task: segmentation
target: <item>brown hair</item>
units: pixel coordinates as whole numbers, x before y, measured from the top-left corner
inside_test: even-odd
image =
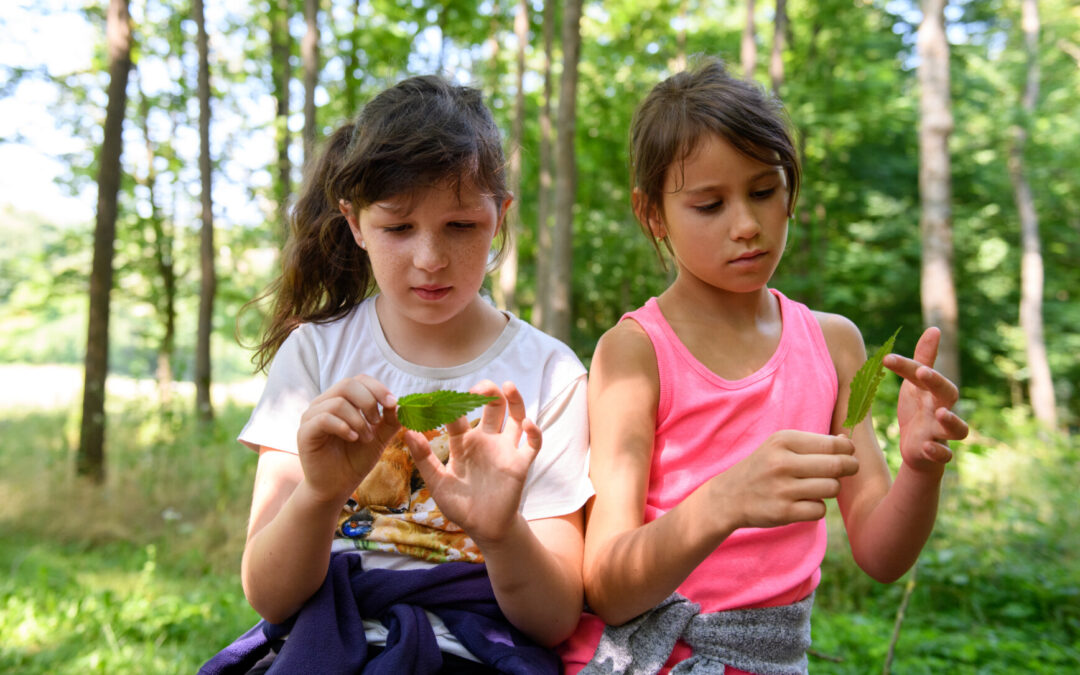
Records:
[[[252,360],[258,370],[264,370],[291,331],[303,322],[328,322],[341,317],[376,290],[367,253],[357,245],[339,206],[343,199],[357,211],[375,202],[395,197],[416,198],[424,189],[447,184],[459,192],[464,187],[474,188],[494,199],[498,209],[509,195],[505,180],[505,163],[499,130],[476,88],[451,84],[439,76],[418,76],[403,81],[372,98],[355,119],[342,125],[326,139],[320,155],[310,166],[290,218],[290,234],[283,251],[281,274],[253,303],[273,297],[271,312]],[[508,228],[501,227],[496,239],[496,264],[506,248]]]
[[[716,134],[730,142],[738,151],[765,164],[782,167],[789,187],[788,214],[793,213],[801,181],[801,167],[787,115],[781,102],[756,84],[733,77],[718,58],[701,57],[692,69],[675,74],[655,86],[636,110],[631,124],[630,143],[630,160],[633,185],[641,194],[634,208],[643,229],[660,256],[659,242],[648,226],[648,215],[655,212],[662,214],[663,188],[668,170],[688,157],[704,134]]]

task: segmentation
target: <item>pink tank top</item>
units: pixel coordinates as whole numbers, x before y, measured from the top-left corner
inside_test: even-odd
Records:
[[[785,428],[829,434],[838,390],[837,375],[818,321],[804,304],[790,300],[777,290],[771,290],[780,303],[783,326],[780,341],[772,357],[756,373],[734,382],[719,377],[696,359],[674,333],[653,297],[641,308],[624,316],[638,322],[653,342],[659,374],[659,397],[653,455],[645,508],[645,522],[651,522],[673,508],[710,477],[724,471],[753,452],[772,433]],[[701,606],[703,612],[787,604],[803,599],[817,587],[826,546],[825,520],[773,528],[744,528],[736,530],[692,572],[677,591]],[[575,672],[591,658],[604,624],[595,615],[585,614],[576,633],[561,650],[569,674]],[[669,665],[688,655],[686,648],[677,649]]]

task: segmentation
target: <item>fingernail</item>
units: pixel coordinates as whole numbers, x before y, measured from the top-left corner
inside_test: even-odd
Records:
[[[385,402],[385,406],[396,406],[397,400],[395,396],[391,394],[386,397]]]

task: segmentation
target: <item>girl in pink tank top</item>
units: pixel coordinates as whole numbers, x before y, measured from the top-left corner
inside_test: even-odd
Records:
[[[589,610],[561,652],[568,673],[714,672],[772,674],[806,672],[811,602],[825,549],[825,499],[837,498],[855,560],[871,577],[888,583],[904,574],[916,559],[934,524],[942,475],[951,455],[947,442],[967,436],[967,424],[950,410],[959,397],[956,386],[933,368],[940,332],[931,327],[922,334],[912,359],[890,354],[883,363],[904,379],[898,402],[902,464],[893,480],[868,418],[849,430],[842,428],[852,376],[867,357],[859,329],[845,317],[812,311],[767,285],[782,256],[802,174],[782,107],[753,84],[731,77],[717,60],[708,60],[657,85],[637,110],[631,130],[634,212],[660,256],[662,242],[678,274],[665,292],[629,314],[601,338],[593,358],[589,386],[592,479],[596,493],[588,513],[583,577]]]

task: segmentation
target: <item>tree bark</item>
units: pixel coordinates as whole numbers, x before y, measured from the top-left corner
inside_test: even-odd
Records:
[[[1034,117],[1039,91],[1040,69],[1038,59],[1038,46],[1040,23],[1037,0],[1022,0],[1022,25],[1027,62],[1026,77],[1021,103],[1022,121],[1013,127],[1008,166],[1020,222],[1021,238],[1021,295],[1019,309],[1020,324],[1025,338],[1029,377],[1029,398],[1035,418],[1051,429],[1057,426],[1055,391],[1047,355],[1043,324],[1044,273],[1038,217],[1031,188],[1025,171],[1024,154],[1029,133],[1028,123]]]
[[[785,45],[785,36],[787,28],[786,0],[776,0],[774,23],[774,33],[770,56],[769,73],[773,92],[779,97],[784,78],[783,52]]]
[[[156,311],[163,327],[163,335],[158,347],[156,373],[160,404],[163,411],[168,411],[172,401],[173,378],[172,361],[175,349],[176,313],[176,268],[174,254],[174,236],[172,227],[166,228],[166,218],[157,204],[157,173],[155,167],[156,152],[149,125],[150,103],[141,87],[141,77],[137,78],[139,102],[138,109],[138,123],[143,135],[147,166],[147,174],[140,180],[146,189],[150,213],[149,220],[154,234],[153,249],[154,262],[161,279],[161,297],[154,297]]]
[[[208,51],[208,38],[206,30],[202,0],[193,0],[192,8],[197,28],[199,123],[200,149],[199,163],[201,184],[201,209],[200,258],[201,274],[195,369],[196,399],[196,412],[199,421],[208,422],[214,418],[211,396],[211,343],[213,310],[216,288],[212,191],[212,171],[209,136],[211,114]]]
[[[543,38],[544,46],[543,77],[543,96],[539,119],[539,184],[537,214],[536,294],[532,316],[532,324],[537,327],[546,327],[551,311],[550,277],[552,240],[550,216],[553,187],[552,167],[553,131],[551,120],[552,96],[553,92],[552,75],[555,11],[554,0],[545,0],[543,11]]]
[[[576,166],[575,143],[576,92],[581,41],[580,28],[582,0],[568,0],[563,9],[562,33],[563,63],[558,104],[555,199],[555,221],[550,272],[550,288],[552,303],[547,332],[564,342],[569,342],[571,334],[572,304],[573,210],[576,193]]]
[[[741,56],[743,75],[744,79],[749,80],[753,79],[756,65],[757,55],[755,20],[755,0],[746,0],[746,20],[741,42]]]
[[[275,123],[275,139],[277,151],[276,176],[274,191],[279,220],[279,228],[276,234],[279,241],[283,244],[288,232],[287,208],[291,193],[291,163],[289,157],[290,134],[288,126],[290,107],[291,56],[292,44],[289,28],[290,8],[290,0],[272,0],[270,26],[272,85],[276,104]]]
[[[97,177],[98,195],[89,296],[89,313],[80,440],[76,461],[76,474],[87,477],[99,484],[105,480],[105,385],[108,368],[110,294],[113,282],[113,260],[121,171],[122,138],[126,104],[126,90],[131,64],[131,27],[127,0],[110,0],[107,15],[106,36],[109,70],[108,101]]]
[[[920,225],[922,248],[921,297],[924,323],[940,327],[942,334],[935,368],[955,383],[960,384],[957,299],[952,270],[953,248],[951,226],[951,174],[948,142],[953,126],[950,104],[949,47],[945,31],[944,14],[945,0],[922,0],[924,18],[918,32],[917,49],[919,55],[918,76],[921,90],[919,139],[920,149],[919,185],[921,205]]]
[[[509,243],[499,276],[499,283],[504,306],[507,310],[514,313],[518,313],[518,304],[516,292],[519,262],[517,241],[521,230],[520,223],[520,196],[522,169],[522,154],[521,149],[524,133],[525,99],[524,91],[525,57],[529,31],[529,0],[519,0],[515,17],[515,34],[517,39],[514,117],[512,123],[510,142],[509,175],[509,188],[516,197],[504,222],[504,227],[510,228],[509,235]]]
[[[314,156],[317,136],[317,115],[315,96],[319,75],[319,32],[318,19],[320,8],[319,0],[304,0],[304,10],[306,31],[301,44],[301,53],[304,76],[304,120],[303,135],[304,165],[308,164]]]

